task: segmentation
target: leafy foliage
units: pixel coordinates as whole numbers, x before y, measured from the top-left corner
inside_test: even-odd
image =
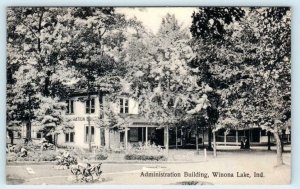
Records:
[[[193,37],[205,39],[216,40],[222,40],[227,31],[226,30],[226,26],[230,25],[231,23],[240,21],[241,19],[245,14],[245,13],[244,9],[236,7],[200,7],[198,13],[194,12],[192,16],[193,18],[192,26],[191,26],[190,30],[193,36]]]
[[[288,8],[283,7],[269,8],[250,8],[224,9],[227,13],[224,15],[215,14],[214,10],[208,9],[200,9],[198,13],[193,15],[193,23],[191,30],[195,40],[193,48],[197,53],[197,58],[192,62],[191,67],[196,68],[205,68],[206,81],[209,82],[219,96],[216,105],[219,118],[215,127],[217,129],[224,127],[231,128],[247,128],[255,126],[259,126],[274,133],[278,146],[280,145],[280,140],[279,135],[282,130],[290,126],[290,70],[290,54],[291,50],[290,43],[291,36],[290,29],[290,12]],[[208,25],[202,29],[198,28],[204,24]],[[210,38],[208,36],[211,30],[218,30],[212,32]],[[230,19],[226,18],[226,14],[230,16]],[[216,23],[216,29],[212,26]],[[209,16],[214,15],[214,19]]]

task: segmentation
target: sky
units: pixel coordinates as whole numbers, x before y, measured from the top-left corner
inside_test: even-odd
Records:
[[[197,10],[198,9],[194,7],[190,7],[178,8],[174,7],[170,8],[166,7],[155,7],[147,8],[141,7],[139,8],[116,8],[116,12],[123,13],[128,18],[132,18],[135,16],[138,20],[142,22],[146,28],[151,30],[154,34],[155,33],[157,32],[161,23],[162,17],[164,17],[167,13],[174,14],[177,19],[179,23],[183,25],[183,27],[188,27],[191,25],[192,19],[191,17],[193,12]]]

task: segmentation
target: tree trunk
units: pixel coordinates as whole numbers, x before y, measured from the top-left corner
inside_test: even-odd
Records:
[[[31,120],[29,117],[28,124],[26,126],[26,137],[28,143],[31,139]]]
[[[202,128],[202,138],[203,150],[205,147],[204,139],[205,137],[204,128]]]
[[[88,121],[88,140],[89,148],[89,152],[92,152],[91,143],[91,127],[90,120],[90,116],[87,117]]]
[[[166,146],[165,146],[167,153],[168,156],[169,154],[169,127],[167,124],[166,131]]]
[[[198,144],[199,140],[199,135],[198,128],[198,124],[196,123],[197,124],[196,129],[196,134],[195,138],[196,142],[195,140],[196,150],[196,154],[199,154],[199,142]]]
[[[88,120],[88,138],[89,152],[92,152],[91,143],[92,142],[91,139],[92,132],[91,131],[90,117],[89,114],[87,118]],[[91,111],[91,103],[90,88],[90,83],[88,79],[88,99],[89,107],[88,112],[90,115]]]
[[[53,141],[54,145],[54,149],[57,150],[57,142],[58,134],[56,133],[54,134],[53,135],[53,139],[54,137]]]
[[[28,121],[28,125],[26,127],[27,132],[26,130],[26,132],[27,136],[26,136],[28,143],[31,139],[31,116],[32,118],[31,113],[31,108],[32,104],[31,103],[31,97],[32,96],[28,95],[29,99],[29,112]]]
[[[213,133],[213,150],[214,154],[213,152],[215,158],[217,156],[216,149],[216,139],[215,132],[211,132]]]
[[[10,130],[9,135],[11,141],[11,145],[15,144],[14,143],[14,134],[12,130],[11,132]]]
[[[284,151],[284,144],[283,140],[284,136],[284,133],[280,136],[281,142],[282,154]]]
[[[279,133],[278,131],[274,131],[274,137],[276,141],[277,158],[277,165],[283,165],[282,149],[282,143],[280,138]]]
[[[110,128],[108,128],[108,149],[111,149],[111,145],[110,136]]]
[[[176,136],[175,142],[176,141],[175,143],[176,149],[177,151],[178,147],[177,140],[178,136],[177,132],[178,130],[176,125],[175,130],[176,135],[175,133]],[[146,129],[147,129],[147,128],[146,127]],[[147,141],[146,140],[146,142],[147,142]]]
[[[210,125],[209,124],[208,131],[208,150],[212,150],[212,130]]]

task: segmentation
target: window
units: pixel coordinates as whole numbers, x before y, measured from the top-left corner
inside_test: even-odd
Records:
[[[73,114],[74,112],[74,100],[69,100],[65,101],[67,102],[67,114]]]
[[[120,98],[120,113],[128,113],[128,99],[124,98]]]
[[[87,100],[86,103],[86,113],[88,114],[95,113],[95,99],[90,99],[92,100]]]
[[[65,133],[65,142],[74,142],[74,137],[75,133],[73,132],[68,132],[70,133]]]
[[[85,129],[85,138],[84,140],[87,144],[89,141],[89,126],[86,126]],[[94,142],[94,132],[95,134],[94,130],[94,126],[91,126],[91,142]]]
[[[36,134],[36,138],[40,139],[41,137],[42,139],[42,132],[37,132]]]

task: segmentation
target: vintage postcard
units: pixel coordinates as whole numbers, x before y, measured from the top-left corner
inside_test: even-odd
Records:
[[[289,7],[7,7],[7,71],[6,182],[10,185],[65,185],[80,184],[121,185],[248,185],[265,184],[269,185],[290,184],[291,180],[291,11]]]

